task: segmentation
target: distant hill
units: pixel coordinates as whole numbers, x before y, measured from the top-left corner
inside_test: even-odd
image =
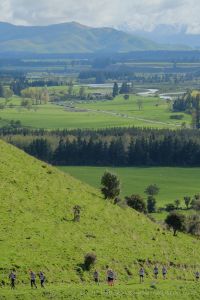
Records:
[[[105,52],[128,52],[138,50],[149,50],[176,49],[176,47],[162,45],[145,38],[141,38],[140,36],[134,35],[110,28],[91,28],[74,22],[67,23],[45,26],[17,26],[7,23],[0,23],[0,53],[5,52],[17,52],[40,53],[82,53]]]
[[[161,24],[157,26],[151,31],[132,31],[127,30],[129,32],[133,34],[138,35],[144,38],[149,39],[157,43],[165,44],[170,45],[180,45],[176,47],[188,47],[191,49],[200,49],[200,34],[192,34],[187,32],[187,26],[169,25]],[[126,32],[126,27],[124,29]]]
[[[121,283],[128,280],[128,274],[133,274],[133,278],[137,277],[139,265],[143,262],[151,278],[153,265],[157,262],[159,266],[165,264],[178,271],[171,270],[169,276],[174,279],[176,275],[193,279],[194,267],[200,260],[200,254],[197,250],[200,246],[200,241],[194,238],[180,233],[176,238],[169,232],[151,221],[145,216],[131,209],[112,204],[102,198],[99,191],[69,176],[46,164],[31,157],[14,147],[0,140],[0,255],[1,259],[0,266],[0,280],[7,280],[7,274],[11,268],[16,268],[19,282],[27,283],[27,273],[30,268],[37,272],[41,269],[45,271],[50,284],[55,284],[59,282],[77,282],[91,280],[91,273],[84,272],[81,266],[85,253],[94,252],[97,256],[97,267],[101,272],[103,280],[105,273],[105,266],[108,264],[116,270]],[[81,205],[81,219],[79,223],[72,222],[74,205]]]

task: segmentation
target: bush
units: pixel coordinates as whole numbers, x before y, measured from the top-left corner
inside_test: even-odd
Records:
[[[192,208],[195,210],[199,211],[200,209],[200,200],[193,200],[192,203]]]
[[[191,234],[196,236],[200,236],[200,216],[198,215],[192,215],[187,218],[187,232]]]
[[[126,197],[126,202],[128,206],[140,212],[145,213],[146,213],[147,209],[146,204],[143,198],[139,195],[131,195],[130,197]]]
[[[176,210],[176,208],[174,204],[172,203],[170,203],[166,205],[166,211],[169,212]]]
[[[145,193],[150,196],[153,196],[158,194],[160,189],[159,188],[156,184],[152,184],[150,185],[145,189]]]
[[[120,195],[120,181],[117,176],[118,175],[113,174],[109,172],[105,172],[103,176],[102,175],[101,184],[102,186],[101,191],[105,198],[106,199],[113,199]]]
[[[96,260],[96,255],[93,253],[87,253],[84,258],[84,264],[85,270],[89,271],[94,264],[95,264]]]
[[[156,212],[156,199],[152,196],[148,196],[147,203],[147,209],[149,213],[153,213]]]
[[[114,204],[117,205],[121,203],[122,203],[122,202],[121,198],[117,197],[114,199]]]
[[[129,95],[125,94],[127,95],[124,95],[124,99],[127,100],[129,99]]]
[[[167,217],[165,220],[165,222],[169,227],[173,229],[174,235],[175,236],[178,230],[179,231],[184,231],[185,229],[185,216],[181,214],[175,212],[171,212]]]
[[[177,114],[175,115],[170,115],[170,119],[181,120],[185,117],[184,116],[183,114]]]

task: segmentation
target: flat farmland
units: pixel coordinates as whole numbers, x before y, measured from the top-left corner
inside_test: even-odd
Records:
[[[58,168],[65,172],[66,172],[82,181],[87,183],[99,189],[100,185],[101,177],[106,170],[108,170],[118,175],[121,180],[122,186],[122,196],[125,196],[133,194],[139,194],[145,196],[144,190],[148,185],[153,184],[157,184],[160,189],[158,196],[156,196],[158,204],[158,207],[164,205],[168,203],[173,203],[176,199],[180,199],[183,202],[181,203],[184,207],[183,197],[189,195],[187,196],[192,196],[200,192],[200,168],[177,168],[163,167],[141,168],[130,167],[126,168],[95,167],[82,167],[64,166]]]

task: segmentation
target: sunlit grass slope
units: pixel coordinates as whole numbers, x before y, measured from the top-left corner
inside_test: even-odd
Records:
[[[200,241],[183,234],[173,237],[171,232],[164,230],[144,216],[130,209],[116,206],[104,200],[96,189],[86,185],[50,166],[31,157],[12,146],[0,141],[0,255],[1,259],[0,266],[0,280],[7,280],[7,275],[10,269],[14,267],[17,271],[19,282],[27,283],[27,273],[30,268],[36,271],[44,270],[50,285],[61,283],[75,283],[87,281],[92,277],[91,273],[81,271],[80,266],[83,262],[83,256],[88,252],[95,252],[97,256],[97,267],[101,272],[101,280],[105,278],[105,268],[108,264],[116,270],[119,282],[127,282],[130,278],[134,279],[138,273],[139,264],[144,262],[145,267],[151,279],[153,263],[166,264],[169,268],[169,277],[173,279],[182,278],[193,278],[193,273],[200,259]],[[81,205],[82,210],[80,223],[73,223],[72,218],[72,209],[75,204]],[[131,272],[133,276],[128,276],[127,269]]]

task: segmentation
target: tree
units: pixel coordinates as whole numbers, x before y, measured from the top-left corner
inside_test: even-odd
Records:
[[[166,205],[166,211],[169,212],[173,211],[177,208],[176,207],[173,203],[170,203]]]
[[[32,155],[42,160],[47,161],[49,160],[52,154],[51,149],[50,143],[49,143],[47,139],[41,138],[37,138],[33,140],[26,149],[27,152]]]
[[[79,95],[80,99],[83,99],[85,96],[85,87],[83,86],[81,86],[79,90]]]
[[[156,212],[156,199],[151,195],[149,195],[147,201],[147,209],[149,213],[153,213]]]
[[[200,236],[200,216],[198,215],[192,215],[187,218],[187,232],[191,234],[196,236]]]
[[[177,212],[173,212],[169,214],[165,220],[165,222],[169,227],[173,229],[173,231],[174,237],[176,235],[177,231],[184,231],[185,227],[185,216],[181,214],[175,213]]]
[[[46,104],[49,102],[49,93],[47,88],[45,85],[45,87],[42,91],[42,93],[41,98],[43,103]]]
[[[102,186],[101,191],[105,198],[106,199],[113,199],[118,196],[119,196],[120,192],[120,181],[116,175],[109,172],[105,172],[103,176],[102,175],[101,184]]]
[[[4,89],[2,83],[0,83],[0,97],[3,98],[4,96]]]
[[[32,105],[32,100],[30,99],[22,99],[20,105],[25,108],[30,109],[31,109]]]
[[[73,94],[73,83],[72,80],[69,84],[68,89],[68,96],[72,96]]]
[[[124,97],[125,100],[129,100],[129,95],[127,94],[125,94]]]
[[[197,95],[195,101],[194,108],[195,106],[195,124],[196,122],[195,126],[197,126],[194,128],[200,129],[200,95]]]
[[[113,97],[115,98],[119,93],[119,88],[117,82],[115,82],[113,88]]]
[[[12,97],[13,93],[13,91],[8,87],[9,88],[4,88],[3,91],[3,95],[6,100],[7,100]]]
[[[127,82],[123,82],[119,92],[121,94],[129,94],[130,92],[130,87],[128,83]]]
[[[174,202],[177,210],[178,208],[179,210],[179,207],[181,203],[179,199],[176,199]]]
[[[126,197],[126,202],[128,206],[140,212],[145,213],[146,213],[147,209],[146,204],[144,200],[140,195],[134,194],[129,197]]]
[[[159,188],[156,184],[152,184],[150,185],[145,189],[145,193],[150,196],[154,196],[158,194],[160,189]]]
[[[192,202],[192,208],[195,210],[200,211],[200,199],[194,199]]]
[[[191,197],[187,196],[185,196],[184,199],[185,204],[187,209],[189,209],[189,206],[191,202]]]

